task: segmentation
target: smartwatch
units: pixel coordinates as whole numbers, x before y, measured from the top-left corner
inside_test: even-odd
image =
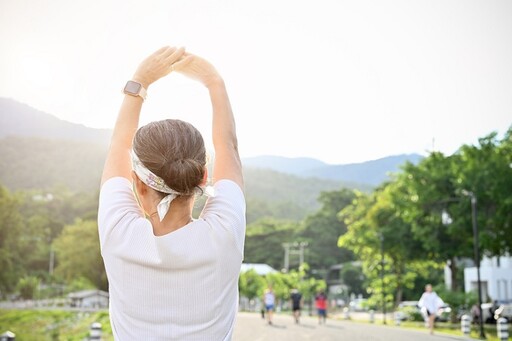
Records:
[[[139,96],[144,100],[146,99],[147,93],[146,89],[139,83],[135,81],[129,80],[126,84],[123,90],[123,93],[128,95],[135,96],[135,97]]]

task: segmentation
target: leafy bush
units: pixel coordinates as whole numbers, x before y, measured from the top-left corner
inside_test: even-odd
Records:
[[[37,277],[29,276],[27,276],[20,279],[17,286],[17,289],[19,293],[21,298],[26,299],[31,299],[35,298],[38,286],[40,281]]]

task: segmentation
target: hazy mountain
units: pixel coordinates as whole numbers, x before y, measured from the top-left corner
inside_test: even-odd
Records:
[[[266,169],[305,178],[313,178],[329,180],[341,186],[366,190],[379,184],[386,180],[388,172],[397,172],[400,166],[407,161],[416,163],[421,159],[420,155],[413,154],[409,155],[398,155],[361,163],[341,165],[330,165],[312,158],[289,158],[277,156],[262,156],[243,159],[244,168]],[[104,152],[111,136],[111,130],[90,128],[61,120],[53,116],[11,99],[0,98],[0,139],[8,136],[50,139],[67,143],[61,141],[71,141],[97,145],[98,151]],[[24,147],[28,143],[14,139],[1,141],[5,145],[2,153],[16,153],[12,149],[16,143],[21,143],[25,151],[31,155],[24,155],[32,160],[42,158],[33,154]],[[52,151],[59,150],[59,144],[49,145],[45,142],[40,142]],[[92,164],[99,164],[105,155],[98,155]],[[90,150],[86,145],[79,147],[75,145],[76,149]],[[5,169],[1,169],[0,172],[4,174],[0,181],[5,181]],[[1,167],[8,167],[4,159]],[[269,173],[275,177],[277,173]],[[8,149],[10,143],[15,143]],[[55,157],[59,153],[52,153]],[[19,158],[24,154],[18,154]],[[95,153],[91,152],[91,157]]]
[[[404,154],[400,155],[390,156],[375,160],[358,163],[342,165],[334,165],[326,166],[310,170],[300,175],[307,177],[317,177],[326,179],[339,180],[356,183],[367,184],[376,186],[389,179],[389,174],[398,172],[401,166],[408,162],[416,164],[424,157],[418,154]]]
[[[408,161],[417,164],[423,157],[418,154],[403,154],[401,155],[391,156],[375,160],[359,163],[340,165],[330,165],[315,159],[307,158],[290,158],[275,156],[262,156],[242,159],[244,166],[266,169],[270,169],[306,178],[311,178],[328,179],[342,182],[349,187],[373,187],[389,179],[388,174],[399,171],[401,166]]]
[[[328,166],[327,164],[316,159],[303,157],[301,158],[289,158],[277,156],[265,155],[262,156],[243,158],[243,166],[249,167],[275,170],[275,171],[303,176],[306,172]]]
[[[51,191],[57,188],[67,188],[73,191],[97,192],[111,131],[88,128],[82,125],[62,121],[53,116],[12,100],[0,98],[0,184],[12,190],[38,190]],[[394,171],[407,160],[415,162],[421,157],[417,155],[401,155],[358,164],[340,165],[330,165],[312,158],[289,158],[274,156],[265,156],[243,159],[248,209],[248,223],[265,216],[281,219],[301,220],[308,214],[315,212],[320,207],[317,199],[322,191],[331,191],[343,188],[357,188],[366,192],[385,179],[388,172]]]
[[[64,187],[74,191],[89,192],[98,190],[107,147],[93,143],[68,140],[48,139],[36,137],[28,137],[10,136],[0,140],[0,184],[12,190],[30,190],[34,189],[47,191],[51,191],[57,187]]]
[[[110,140],[111,130],[103,129],[95,129],[61,120],[52,115],[43,112],[26,105],[10,99],[0,98],[0,138],[8,136],[20,136],[70,140],[75,141],[83,141],[100,144],[107,145]]]

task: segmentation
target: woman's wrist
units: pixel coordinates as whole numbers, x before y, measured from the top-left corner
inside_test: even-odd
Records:
[[[223,79],[219,76],[217,76],[213,78],[208,80],[205,84],[209,91],[213,91],[220,88],[225,88],[225,84]]]
[[[132,80],[141,84],[144,88],[144,89],[148,90],[148,89],[151,84],[151,82],[150,82],[146,79],[145,78],[138,75],[134,75],[132,78]]]

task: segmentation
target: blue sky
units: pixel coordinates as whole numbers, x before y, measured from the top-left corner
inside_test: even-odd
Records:
[[[69,121],[100,128],[109,128],[113,126],[122,97],[120,90],[132,74],[141,59],[163,45],[177,45],[208,58],[225,77],[235,113],[242,157],[268,154],[292,157],[311,157],[335,164],[358,162],[400,153],[421,153],[437,149],[451,155],[461,144],[476,143],[477,139],[493,131],[505,132],[512,121],[512,1],[362,1],[220,0],[80,1],[0,0],[0,96],[15,99]],[[209,139],[210,111],[207,93],[201,86],[175,73],[152,86],[143,109],[142,123],[157,119],[173,117],[191,121]]]

